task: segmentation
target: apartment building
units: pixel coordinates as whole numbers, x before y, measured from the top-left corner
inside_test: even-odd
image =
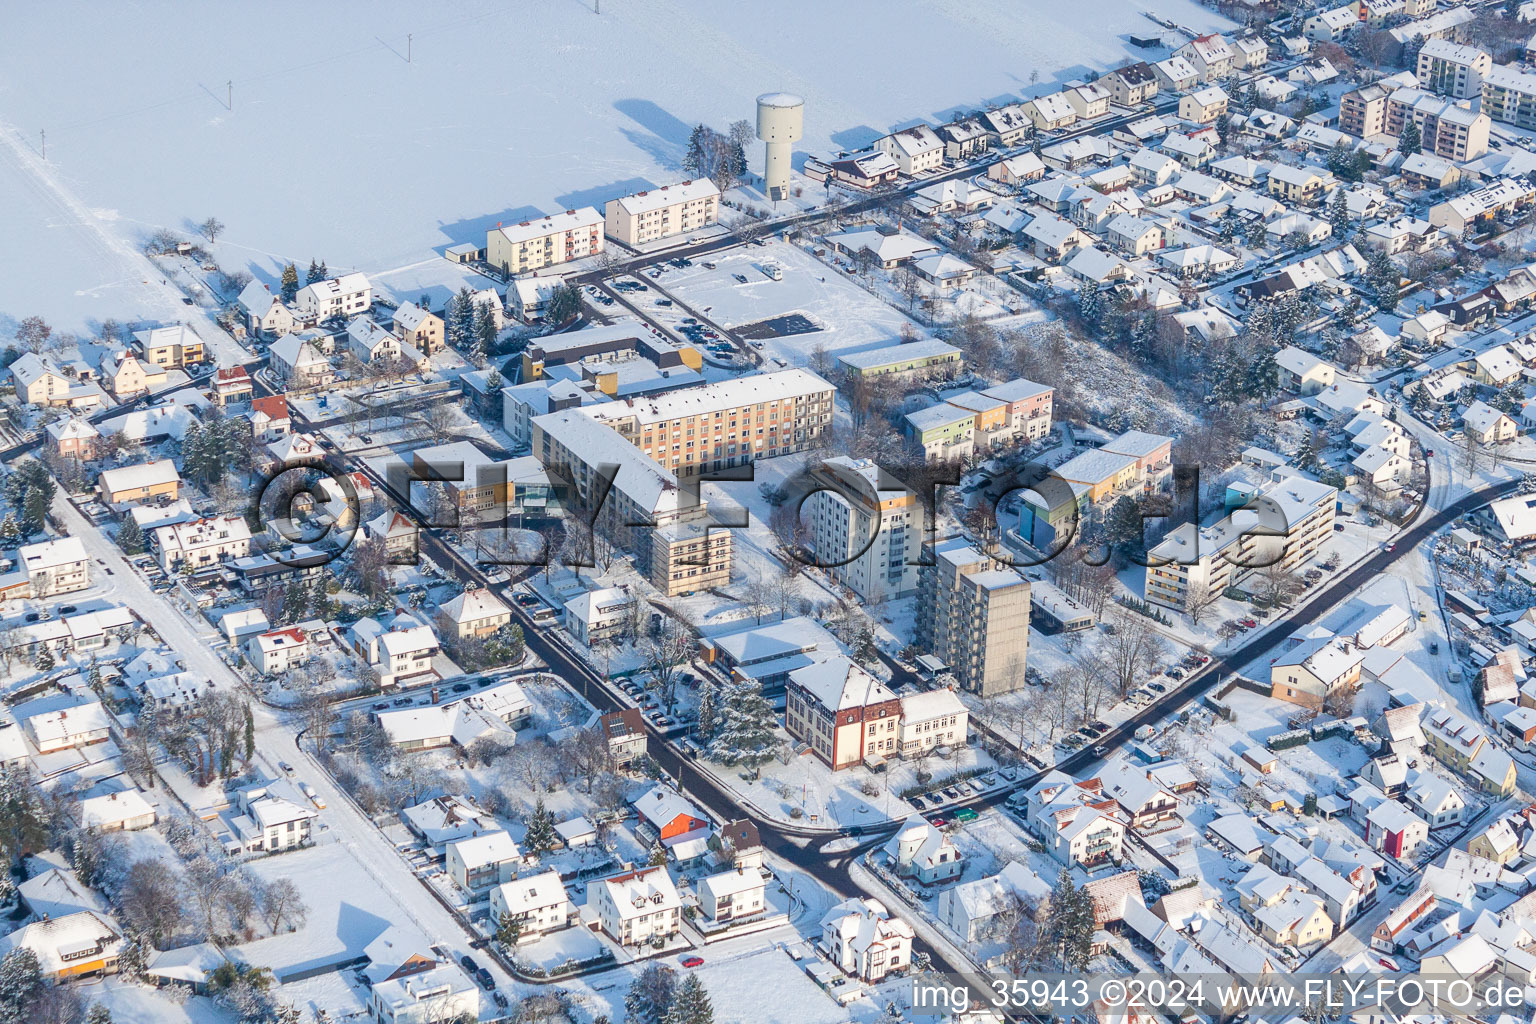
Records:
[[[834,386],[814,373],[801,369],[788,369],[588,407],[584,412],[638,447],[646,455],[678,476],[691,476],[707,470],[747,464],[758,458],[791,454],[813,446],[831,426]]]
[[[638,192],[609,201],[605,206],[604,229],[607,236],[627,245],[640,245],[683,232],[700,230],[718,223],[720,190],[711,180],[702,178]]]
[[[1246,505],[1206,528],[1187,523],[1173,530],[1149,552],[1151,564],[1145,570],[1144,596],[1150,602],[1181,611],[1187,610],[1190,595],[1218,594],[1271,563],[1291,571],[1313,558],[1332,533],[1337,497],[1336,488],[1296,476],[1264,485]]]
[[[533,382],[545,378],[550,368],[575,365],[596,357],[613,358],[630,352],[651,361],[660,370],[702,370],[702,356],[693,346],[662,338],[634,324],[593,326],[580,330],[549,335],[531,340],[522,355],[522,382]]]
[[[243,516],[222,515],[163,526],[153,530],[153,541],[161,567],[168,572],[178,571],[184,565],[196,570],[250,554],[251,533]]]
[[[987,696],[1023,687],[1028,644],[1030,605],[1029,584],[1016,570],[1006,567],[960,538],[951,538],[932,546],[932,564],[921,566],[915,640],[917,645],[941,659],[963,689]]]
[[[347,318],[368,312],[372,302],[372,289],[365,274],[354,272],[332,279],[312,283],[298,290],[293,304],[304,319],[312,323],[338,318]]]
[[[1499,65],[1484,74],[1481,86],[1481,111],[1494,120],[1524,129],[1536,128],[1536,74],[1523,71],[1509,65]]]
[[[1343,94],[1340,99],[1339,116],[1339,130],[1363,139],[1386,133],[1387,102],[1393,90],[1379,83],[1372,83]]]
[[[847,974],[873,984],[882,981],[891,971],[900,971],[910,967],[915,930],[907,922],[890,914],[882,903],[872,898],[850,898],[832,909],[822,919],[822,935],[819,944],[831,961]]]
[[[257,634],[246,642],[246,655],[257,672],[263,675],[274,675],[284,673],[294,666],[308,662],[312,652],[308,637],[303,629],[296,626]]]
[[[732,560],[732,531],[716,526],[704,500],[679,488],[678,477],[585,410],[572,408],[535,417],[531,422],[532,451],[560,485],[573,491],[564,500],[597,504],[597,495],[607,491],[598,525],[618,547],[634,554],[637,566],[668,597],[729,583]]]
[[[839,369],[853,376],[864,378],[892,375],[902,378],[936,376],[958,373],[963,367],[963,354],[955,347],[936,339],[925,339],[907,343],[841,354],[837,358]]]
[[[1430,92],[1459,99],[1480,97],[1483,79],[1492,69],[1491,55],[1479,48],[1445,39],[1426,41],[1418,56],[1415,72],[1419,87]]]
[[[903,418],[904,433],[922,450],[928,462],[969,459],[975,451],[975,411],[941,402],[928,408],[905,414]]]
[[[135,347],[143,360],[163,368],[179,368],[202,362],[204,358],[204,346],[201,338],[185,325],[173,325],[134,332]]]
[[[902,701],[875,677],[844,656],[838,655],[790,672],[788,681],[785,726],[792,739],[808,746],[819,759],[834,771],[869,762],[878,763],[899,753]]]
[[[81,540],[77,537],[65,537],[19,547],[17,554],[18,572],[25,574],[29,594],[35,598],[43,598],[85,589],[89,584],[89,557]]]
[[[1421,132],[1423,151],[1455,163],[1476,159],[1488,152],[1491,123],[1489,114],[1475,111],[1464,101],[1454,101],[1417,89],[1399,89],[1390,94],[1386,114],[1386,132],[1394,138],[1399,137],[1410,115],[1418,124]]]
[[[582,207],[536,220],[498,226],[490,230],[487,237],[487,261],[507,275],[520,274],[602,253],[604,249],[604,216],[592,207]]]
[[[871,603],[902,597],[917,589],[917,556],[923,511],[916,495],[869,460],[838,456],[821,463],[812,473],[826,488],[813,492],[800,511],[810,524],[810,541],[819,563],[838,582]]]

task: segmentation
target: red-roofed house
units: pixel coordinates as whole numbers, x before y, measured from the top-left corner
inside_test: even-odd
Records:
[[[242,366],[217,369],[214,379],[212,398],[215,404],[222,407],[251,400],[253,393],[253,382],[247,370]]]
[[[296,626],[255,635],[247,643],[247,654],[253,666],[262,674],[276,674],[285,672],[291,667],[308,661],[310,656],[310,646],[304,630]]]
[[[688,801],[674,791],[658,785],[633,802],[642,820],[657,832],[659,839],[664,840],[710,827],[709,820]]]
[[[285,394],[253,399],[249,416],[252,424],[253,436],[257,441],[268,442],[287,436],[291,430],[291,419]]]

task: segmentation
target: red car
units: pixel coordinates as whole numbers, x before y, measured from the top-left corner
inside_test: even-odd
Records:
[[[1257,621],[1251,618],[1245,618],[1241,620],[1241,624],[1248,629],[1254,628],[1258,625]]]
[[[695,968],[703,965],[705,960],[701,957],[696,955],[689,955],[681,959],[681,965],[686,968]]]

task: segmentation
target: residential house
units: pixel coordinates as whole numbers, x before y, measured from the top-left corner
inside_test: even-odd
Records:
[[[181,481],[173,460],[162,459],[102,471],[98,479],[98,492],[103,503],[113,505],[174,501],[179,497]]]
[[[575,911],[557,871],[552,868],[541,873],[517,878],[499,884],[489,893],[490,922],[498,928],[505,922],[516,928],[519,943],[535,940],[571,925]]]
[[[1220,86],[1210,85],[1188,93],[1181,97],[1179,105],[1179,115],[1183,120],[1199,123],[1213,123],[1227,114],[1229,97]]]
[[[910,965],[914,933],[911,925],[899,918],[891,916],[882,903],[875,899],[854,897],[839,904],[823,916],[820,946],[832,962],[845,973],[871,984],[878,983],[890,974],[904,972]]]
[[[483,638],[495,633],[511,622],[511,608],[489,591],[471,587],[439,606],[437,616],[442,633],[461,639],[469,637]]]
[[[316,323],[328,320],[353,317],[366,312],[372,304],[372,289],[365,274],[354,272],[331,279],[311,283],[299,289],[295,296],[294,307],[307,322]]]
[[[462,889],[471,893],[510,882],[523,858],[516,844],[507,832],[500,830],[448,841],[445,845],[445,870],[451,880]]]
[[[942,168],[944,156],[944,142],[932,128],[926,125],[917,125],[883,137],[876,141],[875,147],[895,161],[901,174],[912,178]]]
[[[297,320],[286,304],[263,283],[253,280],[242,291],[237,300],[237,306],[244,315],[246,328],[253,335],[260,337],[277,338],[292,332],[297,328]]]
[[[441,317],[413,303],[405,303],[397,308],[390,319],[395,338],[430,356],[444,347],[444,323]]]
[[[665,940],[679,932],[681,901],[665,865],[626,871],[588,884],[588,905],[604,931],[622,946],[637,946],[655,939]]]
[[[717,924],[733,923],[761,916],[767,908],[766,893],[766,880],[760,871],[742,866],[706,877],[697,883],[698,905],[700,911],[708,921]]]

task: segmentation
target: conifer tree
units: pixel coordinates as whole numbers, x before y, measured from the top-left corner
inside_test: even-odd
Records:
[[[281,297],[283,302],[292,302],[299,287],[298,273],[295,264],[289,262],[283,268],[281,276]]]
[[[117,534],[118,543],[124,554],[135,555],[142,553],[145,549],[145,537],[141,527],[135,519],[129,516],[123,523]],[[4,534],[3,524],[0,524],[0,534]]]
[[[315,283],[323,279],[316,260],[312,258],[306,273],[305,280],[306,285]]]
[[[530,852],[540,854],[555,848],[558,842],[558,837],[554,827],[555,823],[552,815],[546,808],[541,796],[537,801],[529,820],[524,840],[524,848]]]
[[[664,1019],[664,1024],[714,1024],[712,1004],[707,992],[697,975],[690,974],[676,987],[670,1008]]]

